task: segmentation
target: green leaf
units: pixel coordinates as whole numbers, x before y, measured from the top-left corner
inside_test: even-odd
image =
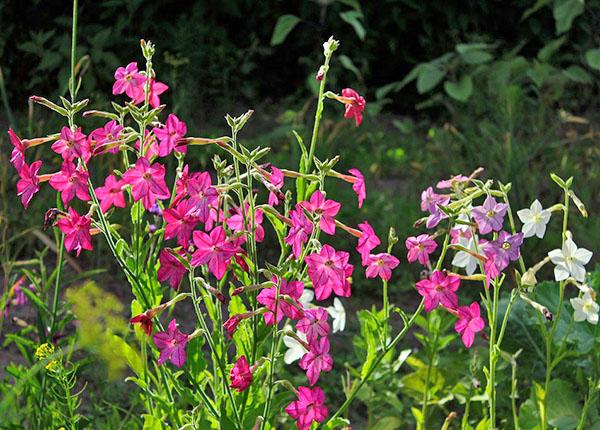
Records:
[[[434,65],[430,64],[424,64],[419,73],[417,79],[417,89],[419,94],[423,94],[433,89],[443,79],[446,74],[446,70],[440,68]]]
[[[566,40],[566,35],[557,39],[551,41],[547,43],[544,47],[540,49],[537,55],[538,60],[543,62],[547,62],[560,48]]]
[[[472,43],[468,44],[457,44],[454,49],[460,54],[462,58],[465,63],[473,65],[482,64],[491,60],[494,57],[488,51],[491,47],[490,45],[483,43]]]
[[[362,24],[360,20],[363,16],[360,12],[354,10],[352,11],[342,12],[339,14],[341,19],[351,25],[354,29],[356,33],[360,40],[364,40],[366,33]]]
[[[392,416],[384,417],[377,421],[373,428],[380,430],[394,430],[402,428],[403,423],[401,419],[397,417]]]
[[[285,40],[288,35],[295,27],[301,20],[296,15],[287,14],[279,17],[275,26],[270,43],[272,47],[273,46],[281,44]]]
[[[349,57],[345,55],[341,55],[338,57],[342,66],[353,73],[360,80],[362,80],[362,75],[359,69],[357,68]]]
[[[588,72],[581,67],[576,65],[572,65],[565,69],[562,73],[570,80],[577,83],[586,84],[590,84],[593,78]]]
[[[589,50],[585,53],[585,57],[587,62],[589,66],[596,70],[600,70],[600,48],[596,48],[594,49]]]
[[[572,382],[568,382],[560,379],[555,379],[550,382],[547,398],[548,422],[551,425],[562,430],[571,430],[576,428],[581,409],[578,399],[572,387]]]
[[[561,34],[567,31],[571,28],[574,19],[584,11],[584,0],[554,0],[553,13],[556,26],[556,34]]]
[[[120,337],[113,334],[111,337],[112,342],[114,342],[116,348],[125,358],[129,367],[141,378],[143,374],[143,366],[142,361],[139,355],[125,340]]]
[[[473,91],[473,84],[471,76],[467,75],[458,82],[454,82],[446,81],[444,84],[444,88],[447,94],[451,97],[458,101],[463,102],[469,99]]]

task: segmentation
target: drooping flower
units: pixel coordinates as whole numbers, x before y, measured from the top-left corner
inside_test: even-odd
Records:
[[[135,201],[142,200],[143,205],[146,209],[150,209],[158,199],[166,199],[170,197],[169,191],[165,182],[165,167],[158,163],[151,164],[145,157],[140,157],[136,162],[135,166],[126,171],[122,177],[123,182],[132,186],[132,195]]]
[[[303,308],[309,308],[313,300],[315,295],[313,290],[305,288],[300,298],[299,297],[299,301]]]
[[[174,150],[184,153],[187,151],[187,146],[183,145],[180,143],[187,132],[187,125],[174,114],[169,114],[164,127],[157,127],[153,128],[153,132],[159,141],[158,154],[160,157],[164,157],[170,154]]]
[[[153,319],[168,307],[168,303],[164,303],[156,307],[149,309],[142,313],[134,316],[130,319],[130,323],[135,324],[140,324],[141,328],[147,336],[152,336]]]
[[[241,318],[237,315],[232,315],[234,316],[229,317],[223,325],[223,327],[226,331],[227,334],[230,339],[232,338],[241,320]]]
[[[288,281],[281,278],[279,293],[280,294],[277,309],[277,322],[280,322],[284,316],[291,319],[300,319],[304,314],[301,310],[302,306],[298,301],[301,296],[304,289],[304,284],[300,281]],[[274,322],[274,315],[277,301],[276,294],[276,286],[265,288],[257,295],[257,301],[268,308],[269,312],[263,313],[266,325],[272,325]],[[287,295],[295,304],[288,303],[282,296]],[[277,278],[273,276],[272,280],[275,284],[278,282]]]
[[[185,185],[185,192],[189,197],[190,206],[193,207],[193,214],[198,217],[201,222],[206,223],[210,216],[210,207],[215,205],[218,199],[218,192],[212,185],[211,175],[207,172],[195,172],[190,174]]]
[[[229,375],[231,383],[230,387],[234,389],[241,393],[249,387],[253,380],[253,377],[251,369],[245,355],[243,355],[238,358],[236,362],[232,368]]]
[[[306,374],[310,385],[313,386],[319,379],[321,372],[330,372],[333,366],[333,360],[329,352],[330,348],[330,344],[327,337],[321,337],[319,340],[309,344],[310,347],[308,352],[299,360],[299,367],[306,371]]]
[[[303,209],[298,204],[296,208],[290,211],[290,216],[292,223],[284,242],[292,246],[292,251],[295,257],[300,257],[303,244],[307,242],[309,237],[312,233],[314,227],[312,223],[306,216]]]
[[[222,279],[228,267],[231,258],[236,252],[236,247],[227,239],[225,230],[221,226],[217,226],[208,234],[201,231],[193,231],[193,240],[197,249],[192,256],[191,263],[194,267],[203,264],[207,264],[210,271],[218,280]]]
[[[51,147],[54,151],[62,156],[65,161],[70,161],[76,158],[82,157],[87,160],[90,154],[89,143],[86,136],[81,132],[81,128],[78,128],[74,131],[65,125],[61,130],[60,137]]]
[[[284,358],[284,362],[288,365],[302,358],[307,352],[303,344],[299,342],[293,337],[286,335],[283,338],[284,345],[288,348],[285,353]],[[298,330],[295,335],[304,342],[307,342],[306,335]]]
[[[571,298],[570,302],[574,310],[574,321],[579,322],[587,320],[590,324],[597,325],[599,318],[598,313],[600,309],[599,305],[596,302],[591,292],[587,290],[582,297]]]
[[[368,265],[366,271],[366,278],[374,278],[378,276],[383,280],[388,281],[390,280],[392,270],[399,265],[399,260],[395,257],[387,253],[378,253],[380,254],[370,255]]]
[[[69,251],[75,250],[78,257],[82,249],[89,250],[93,249],[91,242],[90,225],[91,227],[91,218],[87,215],[80,215],[71,207],[69,207],[67,216],[62,217],[58,220],[57,225],[61,231],[65,234],[64,243],[66,250]]]
[[[476,333],[482,331],[485,325],[484,321],[480,315],[480,306],[476,301],[470,304],[472,305],[457,307],[459,319],[454,326],[457,333],[461,334],[461,338],[464,345],[468,348],[472,347]]]
[[[498,277],[502,271],[500,268],[500,264],[496,262],[497,253],[491,252],[485,252],[485,249],[484,252],[486,255],[486,260],[484,263],[484,272],[486,279],[485,283],[487,288],[490,288],[490,284],[492,279],[494,279]]]
[[[309,201],[305,201],[300,203],[303,208],[312,213],[317,214],[320,218],[319,226],[322,231],[331,235],[335,234],[336,225],[335,224],[335,217],[339,212],[341,204],[333,200],[326,200],[325,196],[320,190],[316,190],[311,196]]]
[[[139,94],[144,92],[143,86],[146,80],[144,76],[138,72],[137,62],[131,62],[125,67],[118,67],[114,75],[115,81],[112,90],[112,95],[124,94],[133,99],[137,98]]]
[[[296,325],[297,330],[305,334],[309,345],[315,343],[319,337],[327,336],[330,331],[330,327],[327,321],[328,319],[328,314],[326,310],[320,307],[319,307],[306,310],[304,316]]]
[[[369,256],[372,250],[378,246],[381,242],[373,229],[367,221],[363,221],[365,222],[358,224],[359,229],[362,233],[358,241],[356,249],[361,256],[362,265],[365,266],[368,264]]]
[[[226,221],[227,226],[235,232],[241,232],[250,231],[251,219],[251,215],[249,205],[246,201],[245,206],[245,213],[247,226],[244,229],[244,216],[241,209],[239,206],[234,209],[234,212]],[[263,210],[257,208],[254,212],[254,222],[255,240],[259,243],[263,241],[265,233],[262,225],[264,216]],[[246,239],[245,234],[239,238],[243,241]]]
[[[286,413],[292,418],[297,420],[297,426],[298,430],[309,430],[313,422],[319,423],[325,420],[328,414],[328,409],[324,404],[325,400],[325,396],[321,388],[317,387],[312,388],[300,386],[298,388],[298,399],[289,404],[285,409]]]
[[[271,172],[269,181],[269,189],[268,204],[272,206],[276,206],[283,197],[281,190],[284,184],[284,175],[282,171],[276,167],[272,165],[270,165]]]
[[[495,231],[500,231],[502,228],[504,217],[508,208],[508,204],[502,203],[498,203],[492,196],[488,196],[484,201],[483,205],[472,208],[472,216],[476,223],[481,234],[486,234]]]
[[[22,141],[10,127],[8,131],[10,140],[13,146],[10,161],[20,175],[21,170],[25,164],[25,158],[24,153],[26,149],[26,145]]]
[[[430,213],[425,224],[427,228],[433,228],[437,226],[441,220],[447,218],[447,214],[440,209],[440,205],[444,206],[448,204],[450,200],[450,196],[435,193],[432,187],[428,187],[421,195],[421,209]]]
[[[422,234],[418,236],[412,236],[406,239],[405,244],[408,251],[407,258],[408,262],[412,263],[418,260],[420,264],[425,265],[429,264],[429,255],[434,252],[437,247],[435,240],[429,234]]]
[[[462,175],[454,175],[456,176],[452,176],[448,179],[439,181],[436,186],[439,189],[444,189],[453,188],[460,184],[462,184],[467,182],[471,179],[469,177]]]
[[[349,102],[345,104],[345,110],[344,117],[348,119],[349,118],[354,118],[357,127],[361,124],[366,103],[364,98],[361,96],[354,90],[350,88],[346,88],[342,90],[342,97],[346,98]]]
[[[92,153],[95,155],[101,154],[106,152],[113,153],[118,153],[119,147],[118,141],[123,128],[116,120],[109,120],[103,127],[95,129],[90,135],[90,144]]]
[[[426,312],[430,312],[440,304],[449,309],[456,309],[458,305],[458,299],[456,292],[460,285],[460,279],[456,276],[450,275],[446,276],[441,270],[436,270],[431,273],[428,279],[424,279],[415,284],[419,294],[424,297],[424,308]]]
[[[32,198],[40,189],[38,174],[42,164],[42,160],[38,160],[29,165],[24,163],[19,174],[20,178],[16,185],[17,189],[17,195],[21,197],[21,200],[24,207],[27,208]]]
[[[50,185],[61,194],[62,201],[66,207],[72,199],[76,197],[83,201],[89,201],[91,198],[88,191],[88,182],[89,175],[87,171],[80,167],[76,168],[74,164],[70,161],[64,161],[61,167],[61,171],[53,175],[52,176],[49,181]]]
[[[577,281],[582,282],[585,280],[586,271],[584,266],[589,262],[593,254],[592,252],[584,248],[578,248],[577,246],[571,238],[567,238],[564,243],[561,249],[556,249],[549,252],[548,255],[555,266],[554,270],[555,280],[560,281],[564,280],[571,276]]]
[[[177,243],[183,247],[187,247],[193,230],[199,222],[199,218],[194,215],[193,210],[194,209],[188,200],[183,200],[173,207],[163,210],[163,216],[165,223],[165,229],[164,238],[166,239],[177,238]]]
[[[317,300],[323,300],[328,298],[332,292],[342,297],[349,297],[351,294],[348,278],[352,272],[353,266],[348,263],[349,255],[346,251],[337,251],[329,245],[324,245],[319,252],[308,255],[305,259],[308,269],[308,273],[314,288]]]
[[[159,96],[163,93],[169,88],[165,83],[159,82],[154,79],[150,79],[148,100],[152,108],[156,108],[160,105],[160,101]],[[145,78],[142,86],[142,90],[137,93],[136,97],[133,97],[133,103],[137,105],[137,104],[145,102],[146,80]]]
[[[182,264],[176,256],[172,254],[171,250],[164,248],[159,255],[160,268],[157,273],[157,277],[160,282],[168,282],[173,289],[178,290],[181,282],[187,271],[186,267]]]
[[[352,188],[357,195],[358,201],[358,207],[361,208],[366,197],[366,189],[364,177],[361,171],[355,168],[351,168],[353,169],[349,169],[349,173],[351,174],[354,179],[352,184]]]
[[[470,253],[465,251],[458,251],[454,257],[451,264],[458,267],[464,268],[467,275],[472,275],[476,270],[480,260],[475,255],[481,252],[481,245],[477,244],[478,239],[475,235],[475,239],[462,236],[457,239],[456,245],[457,244],[470,251]]]
[[[541,239],[545,235],[546,227],[550,219],[552,213],[548,210],[543,208],[538,199],[534,200],[529,209],[522,209],[516,212],[523,225],[522,230],[525,238],[531,237],[534,235]]]
[[[344,331],[346,322],[346,313],[341,301],[339,298],[335,297],[333,301],[333,306],[329,306],[326,310],[332,318],[332,327],[333,333]]]
[[[104,186],[96,188],[95,191],[97,197],[100,201],[100,207],[103,212],[107,211],[113,206],[123,208],[126,206],[124,193],[122,189],[123,185],[122,181],[118,180],[115,176],[111,174],[106,178]]]
[[[176,319],[172,319],[168,326],[167,332],[159,332],[154,335],[153,339],[155,344],[160,351],[158,362],[159,366],[169,360],[180,369],[186,361],[186,353],[185,349],[189,340],[189,336],[181,332],[177,327]]]

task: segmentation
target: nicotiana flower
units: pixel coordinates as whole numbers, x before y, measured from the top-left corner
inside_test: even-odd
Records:
[[[298,299],[303,308],[308,309],[311,304],[313,300],[315,295],[313,290],[306,288],[305,288],[300,298]]]
[[[24,207],[27,208],[32,198],[40,189],[38,174],[42,164],[42,160],[38,160],[29,165],[24,163],[19,173],[20,178],[17,184],[17,195],[21,197],[21,201]]]
[[[19,173],[25,164],[25,158],[24,153],[26,149],[26,145],[24,143],[16,134],[10,127],[8,131],[10,140],[13,146],[10,161]]]
[[[430,213],[426,221],[426,228],[433,228],[437,226],[441,220],[447,218],[446,213],[441,210],[439,206],[444,206],[448,204],[450,200],[450,196],[438,194],[434,192],[432,187],[428,187],[421,195],[421,209]]]
[[[83,201],[87,201],[91,200],[88,190],[88,184],[87,182],[90,174],[81,167],[75,168],[75,165],[70,161],[66,161],[62,163],[61,171],[53,174],[49,181],[50,185],[61,194],[62,201],[66,207],[72,199],[76,197]]]
[[[326,336],[330,333],[330,327],[327,321],[328,317],[328,312],[324,309],[319,307],[306,310],[304,317],[296,325],[297,330],[298,330],[306,335],[308,343],[311,344],[315,343],[319,337]]]
[[[319,226],[324,233],[331,235],[335,234],[336,225],[335,224],[335,217],[339,212],[341,204],[333,200],[327,200],[324,195],[320,190],[316,190],[311,196],[309,201],[304,201],[300,203],[301,207],[312,213],[317,214],[320,218]]]
[[[308,274],[312,282],[315,291],[316,299],[320,301],[326,299],[331,295],[332,291],[339,296],[348,298],[351,294],[348,278],[351,274],[354,266],[348,263],[349,255],[346,251],[337,251],[329,245],[324,245],[319,252],[308,255],[305,259],[308,269]]]
[[[446,276],[441,270],[435,270],[428,279],[424,279],[415,284],[419,294],[424,297],[424,308],[426,312],[430,312],[440,304],[449,309],[456,309],[458,305],[458,299],[456,292],[460,285],[460,280],[457,276],[451,275]]]
[[[398,266],[399,260],[395,257],[387,253],[378,253],[380,254],[370,255],[368,265],[366,271],[366,278],[374,278],[378,276],[383,280],[389,281],[393,269]]]
[[[488,196],[484,201],[483,205],[472,208],[472,216],[477,224],[481,234],[486,234],[495,231],[501,230],[505,214],[508,208],[508,205],[504,203],[498,203],[492,196]]]
[[[361,96],[354,90],[350,88],[346,88],[342,90],[342,97],[346,98],[349,102],[345,104],[345,109],[344,118],[354,118],[357,128],[362,121],[363,117],[363,113],[366,105],[365,99]]]
[[[358,224],[359,229],[362,233],[358,240],[358,243],[356,249],[361,256],[362,265],[364,266],[368,264],[369,256],[372,250],[378,246],[381,242],[380,240],[371,226],[366,220],[362,223]]]
[[[284,242],[292,246],[292,251],[295,257],[299,258],[302,253],[302,245],[307,242],[309,237],[313,231],[314,226],[310,220],[306,216],[301,206],[297,205],[296,208],[290,211],[290,216],[292,223]]]
[[[158,360],[158,365],[161,365],[169,360],[176,366],[180,368],[182,367],[186,360],[186,353],[185,349],[190,336],[183,333],[177,328],[177,324],[175,319],[172,319],[168,326],[167,332],[159,332],[154,335],[153,339],[155,344],[160,351],[160,354]]]
[[[165,84],[161,82],[155,81],[155,79],[150,79],[149,88],[150,89],[148,99],[150,104],[152,108],[156,108],[160,105],[160,101],[159,96],[166,91],[169,87]],[[146,79],[142,87],[142,91],[138,92],[136,97],[133,98],[133,103],[136,104],[142,103],[145,101],[145,97]]]
[[[232,368],[229,375],[231,383],[230,387],[237,390],[238,392],[242,392],[248,388],[253,381],[253,377],[251,369],[245,355],[241,355],[238,359]]]
[[[76,251],[78,257],[82,249],[92,250],[91,237],[90,231],[91,221],[89,215],[79,215],[73,208],[69,207],[67,216],[62,217],[58,220],[57,225],[61,231],[61,232],[65,234],[64,244],[67,251],[77,250]]]
[[[112,90],[113,95],[116,95],[124,93],[130,98],[135,99],[139,94],[144,92],[143,86],[146,80],[144,76],[139,73],[136,62],[131,62],[125,67],[118,67],[114,75],[115,81]]]
[[[458,313],[459,319],[455,325],[455,329],[461,336],[464,345],[468,348],[472,346],[476,333],[482,331],[485,325],[484,321],[480,315],[480,307],[477,302],[473,302],[470,306],[463,306],[458,308]]]
[[[453,188],[460,184],[462,184],[467,182],[471,179],[469,177],[462,175],[454,175],[456,176],[452,176],[448,179],[439,181],[436,186],[439,189],[444,189]]]
[[[160,157],[164,157],[170,154],[174,150],[184,153],[187,151],[187,147],[180,143],[187,132],[187,125],[174,114],[169,114],[164,127],[156,127],[152,130],[159,141],[158,150],[158,154]]]
[[[578,248],[574,241],[569,236],[565,241],[561,249],[556,249],[549,252],[548,255],[555,266],[554,270],[555,280],[560,281],[564,280],[571,276],[577,281],[582,282],[585,280],[586,271],[584,266],[589,262],[593,254],[589,250],[582,248]]]
[[[77,128],[74,132],[68,127],[66,126],[62,128],[60,135],[60,139],[55,142],[51,147],[54,151],[62,156],[65,161],[69,161],[79,157],[89,158],[90,152],[89,147],[89,143],[86,136],[81,132],[81,128]]]
[[[118,140],[123,129],[123,127],[116,120],[111,120],[104,125],[103,127],[96,129],[90,133],[90,149],[95,156],[106,152],[117,154],[119,150],[119,145]]]
[[[279,204],[280,199],[284,199],[281,190],[284,184],[284,175],[282,171],[273,165],[269,165],[271,171],[268,183],[269,189],[268,204],[271,206],[275,206]]]
[[[458,267],[464,268],[467,275],[472,275],[477,269],[479,262],[478,258],[473,255],[482,252],[481,245],[477,244],[478,239],[476,235],[474,238],[459,237],[456,243],[472,252],[473,254],[463,251],[458,251],[454,257],[451,264]]]
[[[96,188],[95,191],[96,195],[100,201],[100,207],[103,212],[108,211],[113,206],[123,208],[126,206],[124,194],[122,188],[124,184],[113,175],[110,175],[106,177],[104,186]]]
[[[235,254],[236,250],[235,246],[228,240],[225,232],[221,226],[217,226],[208,234],[201,231],[193,231],[193,240],[197,249],[192,256],[191,263],[194,267],[203,264],[208,264],[209,269],[218,280],[222,279],[228,267],[231,257]]]
[[[546,226],[550,219],[552,213],[548,210],[543,208],[538,199],[534,200],[529,209],[522,209],[516,212],[523,225],[522,230],[525,238],[535,235],[539,238],[543,238],[546,230]]]
[[[346,313],[341,301],[339,298],[335,297],[333,301],[333,306],[329,306],[326,310],[332,318],[332,325],[333,333],[344,331],[346,323]]]
[[[187,271],[186,267],[182,264],[178,258],[174,255],[170,249],[164,248],[159,254],[160,267],[157,273],[157,277],[160,282],[168,282],[173,289],[178,290],[181,282]]]
[[[598,324],[599,317],[598,314],[600,308],[598,304],[594,299],[593,295],[590,291],[586,291],[581,297],[571,298],[570,301],[573,307],[574,311],[574,320],[577,322],[585,321],[586,320],[590,323],[595,325]]]
[[[183,200],[176,205],[163,211],[163,216],[165,223],[165,228],[164,239],[177,238],[177,243],[183,247],[187,247],[192,232],[198,223],[200,219],[193,214],[193,207],[189,202],[189,200]]]
[[[251,216],[249,204],[245,202],[246,227],[244,227],[244,215],[240,206],[238,206],[233,209],[233,213],[226,221],[227,226],[237,233],[249,231],[251,230]],[[264,216],[262,209],[255,209],[254,214],[254,222],[255,240],[259,243],[264,240],[265,232],[262,225]],[[247,236],[243,235],[239,239],[245,242]]]
[[[357,195],[358,201],[358,207],[361,208],[366,198],[366,189],[364,177],[362,173],[359,169],[353,168],[348,170],[350,174],[354,178],[352,188]]]
[[[333,360],[329,352],[331,346],[327,337],[322,337],[317,341],[309,343],[309,351],[299,360],[299,367],[306,371],[306,374],[310,385],[313,386],[319,379],[321,372],[330,372],[333,366]]]
[[[302,317],[303,313],[301,309],[301,304],[297,301],[301,296],[304,289],[304,284],[300,281],[288,281],[282,278],[280,283],[279,294],[280,294],[277,309],[277,322],[280,322],[284,316],[293,319],[298,319]],[[274,286],[269,288],[265,288],[257,295],[257,301],[269,309],[264,315],[265,323],[271,326],[274,322],[274,315],[277,301],[276,297],[277,287]],[[295,304],[288,303],[283,296],[288,296]],[[272,281],[277,283],[277,278],[273,276]]]
[[[420,264],[425,265],[429,264],[429,255],[434,252],[437,247],[437,245],[430,235],[426,234],[422,234],[418,236],[412,236],[406,239],[405,244],[408,251],[407,258],[408,262],[411,263],[418,260]]]
[[[185,183],[185,192],[180,195],[189,195],[190,205],[194,207],[194,215],[198,217],[200,221],[206,223],[210,216],[210,207],[214,205],[218,199],[218,192],[212,185],[211,175],[207,172],[195,172],[190,174]],[[177,191],[179,197],[179,188]]]
[[[288,348],[284,356],[284,362],[288,365],[298,360],[304,356],[307,352],[303,344],[299,342],[294,338],[285,334],[283,341],[284,345]],[[296,335],[301,340],[307,343],[307,339],[305,334],[297,330]]]
[[[151,165],[147,158],[141,157],[136,162],[135,166],[126,171],[122,177],[123,183],[132,185],[132,195],[135,201],[142,200],[143,205],[146,209],[150,209],[158,199],[166,199],[171,196],[165,182],[165,167],[159,163],[155,163]]]
[[[319,423],[325,420],[328,414],[328,410],[325,404],[325,396],[321,388],[317,387],[311,388],[310,387],[298,386],[298,399],[289,404],[285,409],[286,413],[291,417],[297,421],[298,430],[309,430],[313,422]]]
[[[498,236],[497,240],[491,242],[486,246],[485,251],[486,256],[493,254],[495,255],[494,261],[500,271],[504,270],[508,265],[510,261],[516,261],[520,255],[520,247],[523,242],[523,233],[511,234],[505,231],[501,231]]]

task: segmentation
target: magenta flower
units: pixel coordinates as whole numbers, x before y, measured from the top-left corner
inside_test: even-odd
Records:
[[[164,157],[170,154],[174,150],[184,153],[187,151],[187,147],[180,143],[187,132],[187,125],[174,114],[169,114],[164,127],[157,127],[153,128],[153,132],[159,141],[158,154],[160,157]]]
[[[57,225],[61,231],[61,232],[65,234],[64,243],[65,247],[68,252],[75,250],[78,257],[82,249],[88,250],[92,250],[90,229],[91,225],[91,218],[87,215],[79,215],[73,208],[69,207],[68,210],[68,215],[63,217],[58,220]]]
[[[472,346],[476,333],[482,331],[485,325],[484,321],[480,315],[480,307],[477,302],[473,302],[470,306],[464,306],[458,307],[458,313],[459,319],[454,326],[457,333],[461,334],[463,344],[468,348]]]
[[[328,335],[330,331],[330,327],[327,321],[329,314],[324,308],[318,307],[316,308],[312,308],[305,311],[304,316],[296,325],[297,330],[305,334],[309,345],[316,343],[319,337],[323,337]]]
[[[178,290],[181,282],[187,272],[186,268],[175,255],[174,256],[171,249],[164,248],[159,255],[160,267],[157,273],[157,277],[160,282],[168,282],[173,289]]]
[[[417,290],[420,295],[424,297],[424,308],[426,312],[430,312],[440,304],[448,309],[456,309],[458,305],[458,299],[456,292],[460,285],[460,278],[456,276],[450,275],[446,276],[443,271],[435,270],[428,279],[421,280],[416,285]]]
[[[81,132],[81,128],[77,128],[74,133],[69,127],[65,126],[61,129],[60,138],[51,147],[54,151],[62,156],[65,161],[70,161],[76,158],[82,157],[87,160],[90,154],[89,143],[85,135]]]
[[[96,196],[100,201],[100,207],[103,212],[107,211],[113,206],[123,208],[126,206],[124,194],[122,189],[123,185],[122,181],[118,180],[114,175],[109,175],[106,179],[103,187],[99,187],[95,189]]]
[[[199,222],[199,218],[194,215],[193,211],[194,207],[190,204],[189,200],[183,200],[173,207],[163,210],[163,216],[165,223],[165,228],[164,239],[170,239],[176,237],[178,244],[184,247],[187,247],[193,230]]]
[[[144,92],[143,86],[145,83],[145,77],[138,72],[137,62],[131,62],[125,67],[118,67],[114,74],[115,82],[112,89],[112,95],[124,94],[133,99],[137,98],[139,94]]]
[[[10,127],[8,131],[10,140],[13,146],[10,161],[20,175],[21,170],[25,164],[25,158],[24,154],[26,149],[26,145],[22,141]]]
[[[324,245],[319,252],[308,255],[305,259],[308,269],[308,273],[314,287],[316,299],[320,301],[328,298],[333,290],[338,296],[347,297],[351,295],[348,279],[354,267],[348,263],[349,255],[346,251],[337,251],[329,245]]]
[[[191,263],[194,267],[203,264],[207,264],[210,271],[218,280],[222,279],[228,267],[231,258],[236,252],[236,247],[227,239],[225,231],[221,226],[217,226],[208,234],[201,231],[193,231],[193,240],[197,249],[192,256]]]
[[[177,326],[176,319],[172,319],[168,326],[167,332],[159,332],[154,335],[153,339],[155,344],[160,351],[158,362],[159,366],[169,360],[180,369],[186,361],[186,353],[185,349],[188,341],[189,341],[189,336],[178,330]]]
[[[240,206],[236,207],[233,214],[226,221],[227,226],[237,233],[248,231],[250,231],[251,216],[249,212],[249,204],[245,201],[245,212],[246,216],[247,226],[245,229],[243,221],[244,217]],[[265,232],[262,224],[264,215],[262,209],[256,209],[254,213],[255,241],[260,243],[264,240]],[[246,239],[245,235],[240,237],[242,244]]]
[[[299,281],[287,281],[282,278],[280,285],[280,291],[279,302],[277,308],[277,322],[279,323],[284,316],[291,319],[298,319],[303,317],[302,306],[298,300],[300,299],[304,290],[304,284]],[[263,288],[257,296],[257,301],[269,309],[264,315],[265,323],[271,326],[274,322],[274,315],[276,303],[276,286],[268,288]],[[284,298],[284,295],[288,296],[295,304],[288,303]],[[272,281],[277,283],[277,278],[273,276]]]
[[[511,234],[505,231],[501,231],[496,241],[489,242],[485,250],[486,257],[494,253],[494,263],[499,271],[504,270],[509,265],[510,261],[517,261],[520,255],[520,247],[523,242],[524,234],[522,233]]]
[[[426,234],[423,234],[418,236],[412,236],[406,239],[405,244],[408,251],[407,258],[408,262],[412,263],[416,261],[423,265],[429,264],[429,255],[433,253],[437,247],[436,243],[430,235]]]
[[[390,280],[392,270],[399,265],[399,260],[395,257],[387,253],[378,253],[380,254],[370,255],[368,265],[366,271],[366,278],[374,278],[378,276],[383,280],[388,281]]]
[[[421,195],[421,209],[430,213],[425,224],[427,228],[433,228],[437,226],[441,220],[447,218],[447,216],[439,207],[439,205],[446,206],[450,200],[450,196],[437,194],[434,192],[432,187],[428,187]]]
[[[118,153],[119,149],[119,144],[117,143],[120,137],[121,132],[124,128],[117,121],[111,120],[104,125],[103,127],[96,129],[90,133],[90,139],[93,144],[92,149],[93,154],[96,155],[107,152],[114,153]]]
[[[236,315],[229,317],[225,323],[223,324],[223,328],[226,330],[227,334],[230,339],[232,338],[241,320],[237,315]]]
[[[353,168],[348,171],[352,176],[354,178],[352,187],[358,198],[358,207],[361,208],[366,197],[366,189],[364,177],[360,170],[356,169],[357,168]]]
[[[286,413],[291,417],[297,421],[297,426],[298,430],[310,430],[312,423],[315,422],[319,423],[325,420],[328,414],[328,409],[324,404],[325,400],[325,396],[321,388],[317,387],[312,388],[300,386],[298,389],[298,400],[291,402],[285,409]]]
[[[302,252],[302,245],[307,242],[309,237],[312,233],[314,227],[312,223],[306,216],[303,209],[300,205],[296,205],[296,208],[290,211],[290,216],[292,224],[285,239],[285,243],[291,245],[293,253],[296,258],[299,258]]]
[[[151,79],[150,82],[149,103],[153,108],[157,108],[160,104],[159,96],[166,91],[169,87],[165,84],[161,82],[155,81],[155,79]],[[144,81],[141,92],[140,90],[134,98],[133,96],[133,103],[137,104],[145,102],[145,97],[146,81]]]
[[[76,168],[72,162],[67,160],[62,163],[61,170],[52,176],[49,181],[50,185],[56,190],[61,193],[61,198],[66,207],[72,199],[76,197],[83,201],[89,201],[91,198],[88,192],[88,182],[89,175],[87,171],[80,167]]]
[[[166,199],[170,197],[168,189],[165,182],[165,167],[159,163],[155,163],[151,165],[147,158],[141,157],[136,161],[136,165],[125,172],[122,177],[123,182],[132,186],[132,195],[135,201],[142,200],[143,205],[146,209],[150,209],[158,199]]]
[[[311,196],[309,201],[304,201],[299,204],[308,211],[317,215],[320,217],[319,225],[322,231],[331,235],[335,234],[336,225],[335,224],[335,217],[339,212],[341,204],[333,200],[326,200],[324,195],[320,190],[316,190]]]
[[[372,250],[378,246],[381,242],[373,229],[367,221],[363,221],[365,222],[358,224],[359,229],[362,233],[358,240],[358,244],[356,248],[360,255],[361,255],[362,265],[365,266],[368,264],[369,256]]]
[[[284,175],[282,171],[276,167],[272,165],[270,165],[271,170],[269,182],[269,187],[268,205],[275,206],[279,204],[279,200],[284,198],[283,197],[281,190],[284,184]]]
[[[504,217],[508,208],[508,205],[504,203],[498,203],[492,196],[488,196],[485,200],[482,206],[477,206],[472,209],[472,216],[478,226],[479,230],[483,235],[494,231],[498,231],[502,229]]]
[[[142,313],[132,317],[130,320],[130,323],[135,324],[140,324],[141,329],[145,332],[147,336],[152,336],[153,319],[165,309],[169,306],[167,303],[159,305],[158,307],[149,309]]]
[[[194,213],[194,215],[198,217],[200,221],[206,223],[210,216],[210,207],[215,205],[218,199],[218,192],[212,185],[210,174],[207,172],[195,172],[190,174],[185,185],[185,191],[187,195],[189,195],[190,206]]]
[[[232,368],[229,375],[231,383],[230,387],[236,390],[241,393],[249,387],[253,380],[253,377],[251,369],[245,355],[241,355],[238,359]]]
[[[496,255],[493,251],[493,249],[489,249],[487,246],[484,252],[487,258],[484,264],[484,273],[486,277],[486,287],[489,288],[491,280],[499,276],[503,269],[500,268],[500,264],[496,261]]]
[[[299,367],[306,371],[306,374],[310,385],[313,386],[318,381],[321,372],[330,372],[333,366],[333,360],[329,352],[331,346],[327,337],[323,337],[319,340],[309,344],[311,349],[299,360]]]
[[[349,118],[354,118],[357,128],[362,121],[363,117],[363,113],[366,105],[365,99],[361,96],[354,90],[350,88],[346,88],[342,90],[342,96],[347,99],[351,102],[345,104],[345,110],[344,117],[348,119]]]
[[[40,189],[38,174],[43,161],[39,160],[29,165],[23,164],[19,173],[20,178],[16,185],[17,189],[17,195],[21,197],[21,200],[24,207],[27,208],[32,198]]]

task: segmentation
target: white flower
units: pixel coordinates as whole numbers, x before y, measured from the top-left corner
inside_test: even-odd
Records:
[[[579,297],[570,299],[571,304],[574,309],[574,321],[579,322],[586,320],[590,323],[596,325],[598,322],[599,317],[598,314],[600,307],[594,300],[590,292],[586,292],[582,297]]]
[[[284,361],[286,364],[290,364],[298,360],[304,356],[307,352],[303,345],[293,338],[293,337],[285,335],[283,339],[284,344],[288,349],[284,356]],[[305,342],[307,341],[306,335],[298,331],[297,330],[296,334],[299,338]]]
[[[478,267],[479,261],[476,257],[464,251],[457,252],[452,261],[452,265],[458,267],[465,268],[465,270],[468,275],[472,275]],[[481,249],[478,250],[475,241],[472,237],[470,239],[460,236],[457,241],[457,244],[460,245],[474,253],[481,252]]]
[[[517,212],[517,214],[523,224],[522,230],[525,238],[531,237],[535,235],[539,238],[543,238],[546,230],[546,226],[550,219],[552,213],[548,210],[543,208],[540,202],[536,199],[531,205],[529,209],[522,209]]]
[[[589,262],[593,254],[589,250],[582,248],[578,248],[571,238],[567,238],[563,245],[562,249],[556,249],[549,252],[548,255],[553,263],[556,265],[554,269],[555,280],[560,281],[564,280],[571,276],[577,281],[582,282],[585,280],[586,271],[584,266]]]
[[[304,289],[299,301],[303,307],[304,309],[308,308],[314,298],[314,291],[309,289]]]
[[[345,310],[340,300],[336,297],[333,302],[333,306],[328,306],[327,311],[331,316],[333,320],[333,333],[344,330],[346,322],[346,315]]]

